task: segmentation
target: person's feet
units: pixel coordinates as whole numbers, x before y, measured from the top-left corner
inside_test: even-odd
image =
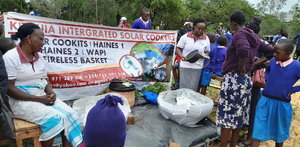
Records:
[[[173,90],[179,89],[179,83],[176,83],[172,85],[171,88]]]
[[[247,147],[251,145],[251,143],[252,139],[246,139],[248,140],[244,140],[244,141],[239,143],[239,146]]]

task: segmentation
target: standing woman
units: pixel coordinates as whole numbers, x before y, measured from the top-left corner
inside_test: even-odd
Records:
[[[127,18],[126,17],[122,17],[120,21],[120,24],[117,26],[120,28],[130,28],[130,26],[131,25],[127,24]]]
[[[221,128],[221,147],[227,147],[228,139],[232,130],[232,135],[230,147],[235,147],[238,141],[239,133],[243,125],[248,125],[249,121],[249,114],[251,97],[252,83],[251,74],[248,73],[253,69],[254,58],[257,51],[264,54],[267,59],[272,59],[274,50],[271,47],[260,40],[258,35],[254,33],[251,29],[245,27],[245,16],[243,12],[239,11],[234,11],[231,15],[229,20],[231,29],[235,32],[233,36],[232,41],[227,50],[224,64],[223,65],[221,74],[225,75],[221,85],[220,97],[218,102],[217,115],[217,126]]]
[[[55,136],[60,135],[62,136],[62,143],[63,147],[75,147],[81,143],[83,139],[81,133],[81,128],[78,120],[78,116],[74,110],[59,99],[56,99],[56,95],[52,89],[47,77],[46,64],[43,58],[42,54],[38,53],[41,51],[44,44],[44,34],[40,27],[32,23],[25,23],[20,27],[15,35],[11,35],[13,39],[20,39],[21,43],[15,48],[8,51],[4,56],[4,60],[9,82],[7,95],[9,96],[9,102],[15,118],[19,118],[36,124],[41,126],[42,133],[39,139],[43,147],[52,147]]]
[[[180,88],[187,88],[196,91],[197,89],[203,66],[204,58],[203,60],[203,55],[205,54],[209,55],[210,49],[210,43],[209,39],[204,33],[206,26],[205,20],[201,18],[199,18],[194,21],[194,30],[182,36],[177,45],[176,51],[178,55],[182,61],[180,65]],[[200,58],[196,62],[192,63],[185,61],[187,55],[194,50],[198,50],[199,55],[200,53]],[[182,52],[181,51],[182,48],[184,48]]]
[[[190,22],[185,22],[182,28],[179,30],[177,38],[177,43],[183,35],[189,32],[190,24]]]

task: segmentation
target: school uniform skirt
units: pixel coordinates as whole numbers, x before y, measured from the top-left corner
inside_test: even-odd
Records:
[[[256,106],[261,96],[261,91],[259,87],[253,86],[252,89],[251,97],[250,110],[249,123],[248,130],[254,131],[253,130],[254,123]]]
[[[238,72],[233,71],[226,74],[224,76],[223,80],[221,84],[220,97],[218,102],[217,113],[217,119],[216,123],[218,127],[232,129],[240,128],[244,125],[248,125],[249,123],[249,116],[251,96],[252,82],[251,75],[247,73],[244,77]]]
[[[292,120],[293,115],[293,111],[291,103],[273,99],[267,97],[262,95],[256,107],[256,112],[255,116],[253,134],[253,138],[262,141],[274,140],[277,143],[281,143],[287,140],[290,136],[290,128]]]

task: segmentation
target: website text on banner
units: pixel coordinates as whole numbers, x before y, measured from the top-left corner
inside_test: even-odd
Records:
[[[57,94],[60,95],[60,99],[65,100],[75,99],[91,95],[96,95],[105,90],[112,78],[125,78],[138,83],[153,82],[155,81],[170,82],[171,69],[176,35],[176,31],[155,31],[145,30],[125,29],[65,21],[54,19],[44,18],[10,12],[5,15],[5,36],[8,37],[16,32],[23,23],[30,22],[36,23],[45,33],[44,45],[41,52],[44,54],[44,58],[48,65],[48,77],[51,84]]]

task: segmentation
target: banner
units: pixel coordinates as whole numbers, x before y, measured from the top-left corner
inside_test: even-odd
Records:
[[[110,81],[114,78],[119,78],[128,79],[135,82],[138,87],[146,83],[158,81],[163,82],[171,82],[171,71],[175,41],[177,35],[176,31],[163,31],[127,29],[96,25],[73,22],[27,15],[12,12],[8,12],[4,17],[5,25],[5,36],[10,38],[10,35],[15,33],[22,24],[30,22],[37,24],[45,32],[44,44],[42,51],[44,59],[48,63],[47,67],[49,80],[55,92],[60,100],[70,100],[99,94],[106,89]]]

